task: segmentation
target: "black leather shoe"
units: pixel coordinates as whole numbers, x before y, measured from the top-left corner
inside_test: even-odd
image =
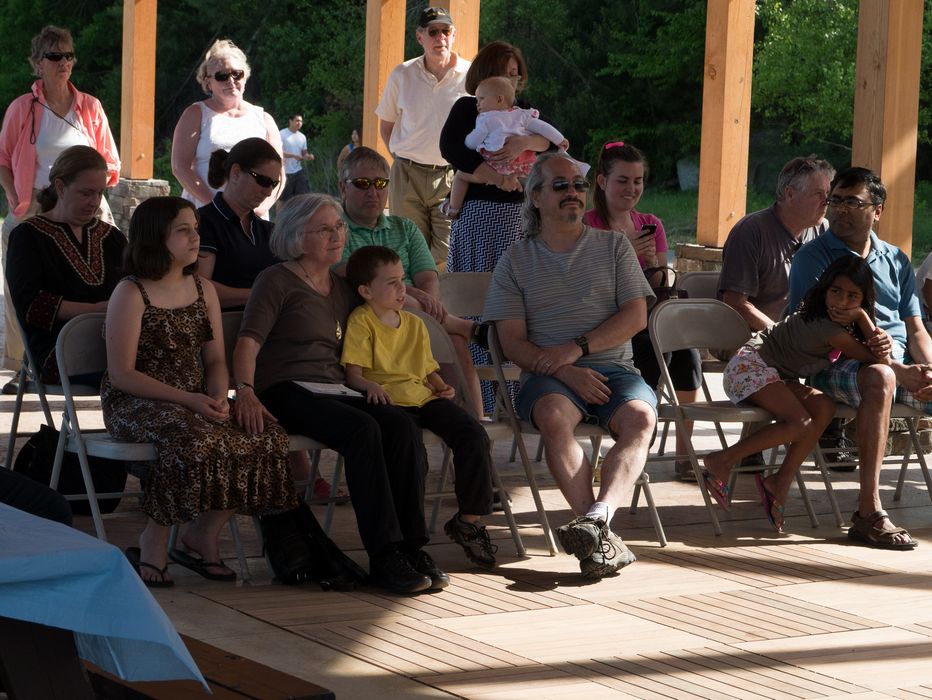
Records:
[[[408,558],[396,550],[370,560],[370,581],[371,585],[383,588],[392,592],[402,594],[412,594],[427,590],[433,585],[430,577],[415,570]]]
[[[419,573],[428,576],[431,581],[430,590],[441,590],[447,587],[450,583],[450,579],[449,575],[440,569],[429,554],[422,549],[411,556],[413,568]]]

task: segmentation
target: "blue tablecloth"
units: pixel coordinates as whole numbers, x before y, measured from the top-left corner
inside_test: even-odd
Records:
[[[166,615],[129,564],[122,552],[115,547],[67,526],[33,516],[0,503],[0,615],[73,631],[79,656],[126,680],[139,681],[194,679],[208,687],[193,659]]]

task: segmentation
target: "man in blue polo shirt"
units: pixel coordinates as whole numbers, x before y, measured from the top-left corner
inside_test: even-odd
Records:
[[[901,250],[879,239],[871,229],[882,213],[887,191],[878,176],[866,168],[853,167],[839,173],[833,181],[828,203],[829,232],[801,248],[794,258],[790,273],[790,308],[795,308],[828,265],[844,255],[857,255],[865,259],[873,273],[876,296],[875,312],[878,331],[868,339],[868,345],[889,346],[892,362],[890,366],[879,364],[864,365],[853,360],[842,359],[812,379],[812,385],[834,398],[857,409],[860,479],[858,510],[853,515],[848,537],[876,547],[901,550],[914,548],[918,545],[904,529],[895,527],[882,509],[879,493],[879,474],[889,426],[890,405],[894,399],[929,411],[932,400],[932,342],[923,325],[913,270],[908,256]]]

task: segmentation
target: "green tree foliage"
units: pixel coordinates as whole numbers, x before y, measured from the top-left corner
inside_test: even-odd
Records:
[[[530,82],[525,98],[569,137],[573,155],[592,162],[603,141],[621,139],[642,147],[650,157],[653,185],[673,181],[675,160],[699,154],[706,0],[564,0],[548,3],[537,0],[482,0],[480,45],[499,38],[522,48],[529,62]],[[156,175],[170,178],[168,153],[172,131],[182,110],[204,96],[193,74],[209,44],[217,38],[229,37],[245,50],[254,71],[245,91],[248,100],[264,107],[283,128],[289,113],[303,112],[311,149],[318,157],[309,172],[316,187],[333,190],[335,158],[353,128],[361,126],[365,36],[366,0],[233,0],[211,4],[198,0],[160,0],[158,7],[156,74]],[[796,149],[816,142],[850,143],[859,0],[758,0],[753,95],[753,132],[780,134]],[[0,23],[5,41],[0,46],[0,109],[27,90],[33,79],[27,60],[30,38],[48,22],[71,28],[79,59],[74,74],[74,84],[102,100],[116,134],[120,129],[122,0],[0,0]],[[920,109],[920,142],[928,145],[932,105],[932,0],[926,0]],[[420,53],[414,38],[415,19],[428,0],[409,0],[407,10],[406,58]],[[924,155],[930,146],[923,144],[919,161],[920,174],[931,177]]]
[[[785,136],[795,144],[804,139],[819,139],[836,142],[850,142],[852,125],[857,45],[858,0],[759,0],[757,8],[762,37],[757,43],[752,88],[752,108],[760,115],[785,124]]]

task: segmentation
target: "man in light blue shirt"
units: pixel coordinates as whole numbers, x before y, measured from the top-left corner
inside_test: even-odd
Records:
[[[794,257],[790,273],[790,308],[794,308],[831,262],[845,255],[857,255],[865,259],[873,273],[876,296],[875,312],[878,329],[867,341],[869,346],[890,348],[891,364],[865,364],[842,358],[830,368],[812,377],[812,385],[833,398],[857,408],[860,478],[859,508],[853,515],[848,537],[876,547],[901,550],[914,548],[918,545],[904,529],[894,527],[881,505],[879,493],[879,476],[889,425],[890,407],[893,399],[930,411],[932,399],[932,342],[922,322],[914,275],[909,258],[899,249],[879,239],[871,229],[882,213],[887,191],[879,177],[868,169],[853,167],[839,173],[833,181],[828,203],[829,232],[804,246]]]

